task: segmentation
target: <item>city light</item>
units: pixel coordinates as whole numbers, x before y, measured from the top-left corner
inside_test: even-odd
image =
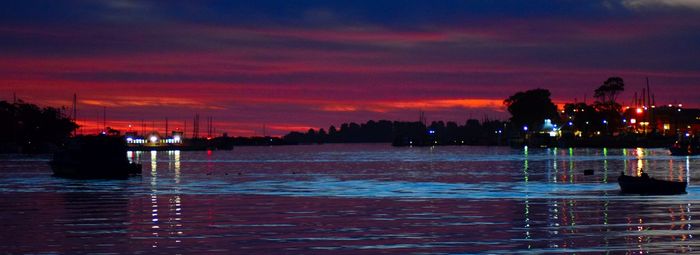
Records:
[[[523,131],[528,131],[528,127],[527,126],[523,126]]]
[[[150,136],[149,139],[152,143],[156,143],[158,140],[159,139],[155,136]]]
[[[637,114],[642,114],[643,113],[643,109],[641,108],[637,108],[636,111]]]

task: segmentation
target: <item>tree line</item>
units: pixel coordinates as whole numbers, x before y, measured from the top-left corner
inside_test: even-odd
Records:
[[[463,123],[437,121],[427,124],[420,121],[406,122],[383,120],[376,121],[372,120],[360,124],[354,123],[344,123],[338,128],[331,125],[327,131],[322,128],[318,130],[310,129],[306,132],[291,132],[282,138],[289,143],[392,143],[396,145],[448,145],[453,144],[476,145],[495,145],[508,144],[510,140],[524,137],[527,133],[537,133],[541,130],[546,119],[559,130],[565,131],[565,135],[572,135],[574,131],[581,132],[581,137],[589,137],[595,135],[609,135],[624,130],[624,125],[621,106],[617,101],[619,96],[624,90],[624,80],[619,77],[610,77],[593,91],[595,100],[592,104],[577,102],[565,104],[561,110],[551,101],[551,91],[540,88],[517,92],[504,100],[503,102],[511,116],[508,121],[492,120],[480,121],[471,119]]]
[[[60,144],[70,137],[71,133],[78,128],[78,125],[68,118],[64,116],[59,108],[47,107],[42,107],[19,100],[17,102],[11,103],[4,101],[0,101],[0,152],[9,152],[14,153],[19,152],[32,153],[49,151],[57,145]]]
[[[381,120],[370,120],[364,123],[343,123],[339,129],[334,126],[330,126],[327,131],[322,128],[318,130],[310,129],[306,132],[292,132],[284,136],[283,140],[293,143],[309,144],[314,143],[393,143],[397,145],[431,145],[436,144],[493,145],[500,144],[505,138],[507,123],[497,120],[488,120],[482,121],[471,119],[462,124],[454,122],[432,121],[429,125],[420,121],[413,122]]]

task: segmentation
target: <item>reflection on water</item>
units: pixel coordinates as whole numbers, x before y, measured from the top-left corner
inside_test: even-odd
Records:
[[[144,165],[144,176],[124,181],[84,181],[53,178],[46,164],[47,158],[0,158],[0,228],[0,251],[12,253],[151,253],[320,254],[356,254],[495,253],[499,254],[563,252],[570,253],[694,253],[697,247],[693,205],[700,200],[700,188],[695,187],[700,157],[672,157],[662,149],[560,149],[476,147],[396,148],[379,145],[325,145],[305,146],[236,148],[233,152],[128,152],[127,158]],[[679,196],[647,196],[619,195],[616,179],[620,172],[638,175],[642,169],[655,178],[689,181],[688,194]],[[583,176],[584,169],[594,169],[594,175]]]

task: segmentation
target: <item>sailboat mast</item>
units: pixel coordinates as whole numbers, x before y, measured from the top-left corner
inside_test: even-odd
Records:
[[[106,106],[103,106],[103,131],[106,131]]]
[[[73,112],[72,117],[73,122],[77,124],[77,95],[78,94],[74,93],[73,98],[73,102],[72,108]],[[74,130],[74,136],[77,136],[78,129],[79,127]]]

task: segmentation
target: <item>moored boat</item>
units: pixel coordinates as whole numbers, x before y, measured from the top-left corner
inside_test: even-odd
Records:
[[[126,146],[120,137],[100,136],[75,137],[54,154],[53,160],[49,162],[55,176],[68,178],[85,179],[124,179],[141,173],[142,165],[129,162],[126,156]]]
[[[629,176],[622,173],[618,178],[618,182],[622,193],[629,194],[658,195],[666,195],[685,194],[686,192],[687,182],[681,182],[661,180],[651,178],[645,173],[638,177],[634,176]]]
[[[696,136],[691,137],[687,136],[686,139],[680,139],[675,142],[669,149],[672,155],[677,156],[681,156],[700,155],[700,139]]]

